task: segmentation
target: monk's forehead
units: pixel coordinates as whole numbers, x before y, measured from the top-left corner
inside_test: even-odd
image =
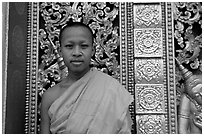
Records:
[[[73,26],[65,28],[63,32],[62,31],[62,35],[66,35],[64,34],[68,35],[67,34],[71,35],[84,34],[92,37],[92,34],[89,29],[83,26]]]

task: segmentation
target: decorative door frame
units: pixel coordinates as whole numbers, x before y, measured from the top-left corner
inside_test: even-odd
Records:
[[[38,77],[39,45],[39,3],[34,2],[28,4],[28,25],[27,48],[27,58],[26,83],[26,90],[25,125],[25,133],[37,133],[39,128],[39,119],[38,114],[39,110],[38,101],[38,88],[39,90],[38,81]],[[166,18],[162,18],[163,30],[164,30],[162,34],[163,38],[163,47],[165,50],[164,56],[161,58],[164,60],[166,72],[164,83],[164,87],[166,91],[164,104],[165,106],[165,132],[160,133],[177,133],[177,117],[176,102],[175,79],[175,64],[174,60],[173,27],[172,3],[159,3],[162,8],[162,16]],[[133,22],[134,18],[133,7],[135,3],[127,3],[123,2],[119,4],[120,41],[120,80],[121,84],[125,86],[130,93],[136,100],[135,93],[135,67],[134,61],[135,57],[134,46],[134,26]],[[137,133],[137,129],[136,117],[137,113],[135,106],[135,100],[130,106],[131,116],[134,122],[133,129],[132,128],[133,133]]]
[[[27,49],[26,76],[26,98],[25,117],[25,133],[29,133],[32,134],[37,133],[37,117],[38,107],[37,103],[38,97],[37,99],[38,91],[38,85],[37,81],[38,77],[38,39],[39,15],[39,7],[38,3],[28,3],[28,18],[27,25],[28,23],[27,42]]]

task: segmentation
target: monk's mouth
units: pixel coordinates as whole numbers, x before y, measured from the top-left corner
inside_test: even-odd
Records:
[[[72,61],[70,62],[74,65],[80,65],[84,62],[82,61]]]

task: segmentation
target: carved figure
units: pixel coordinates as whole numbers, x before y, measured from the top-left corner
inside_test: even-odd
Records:
[[[202,133],[202,76],[200,75],[193,75],[193,73],[185,68],[176,58],[176,61],[178,65],[180,70],[183,75],[185,82],[185,91],[181,99],[181,102],[179,110],[179,133]]]

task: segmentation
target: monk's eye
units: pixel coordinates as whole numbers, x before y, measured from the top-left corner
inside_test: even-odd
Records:
[[[73,45],[71,44],[66,44],[65,47],[71,49],[73,48]]]
[[[87,44],[82,44],[81,47],[83,49],[85,49],[89,47],[89,45]]]

